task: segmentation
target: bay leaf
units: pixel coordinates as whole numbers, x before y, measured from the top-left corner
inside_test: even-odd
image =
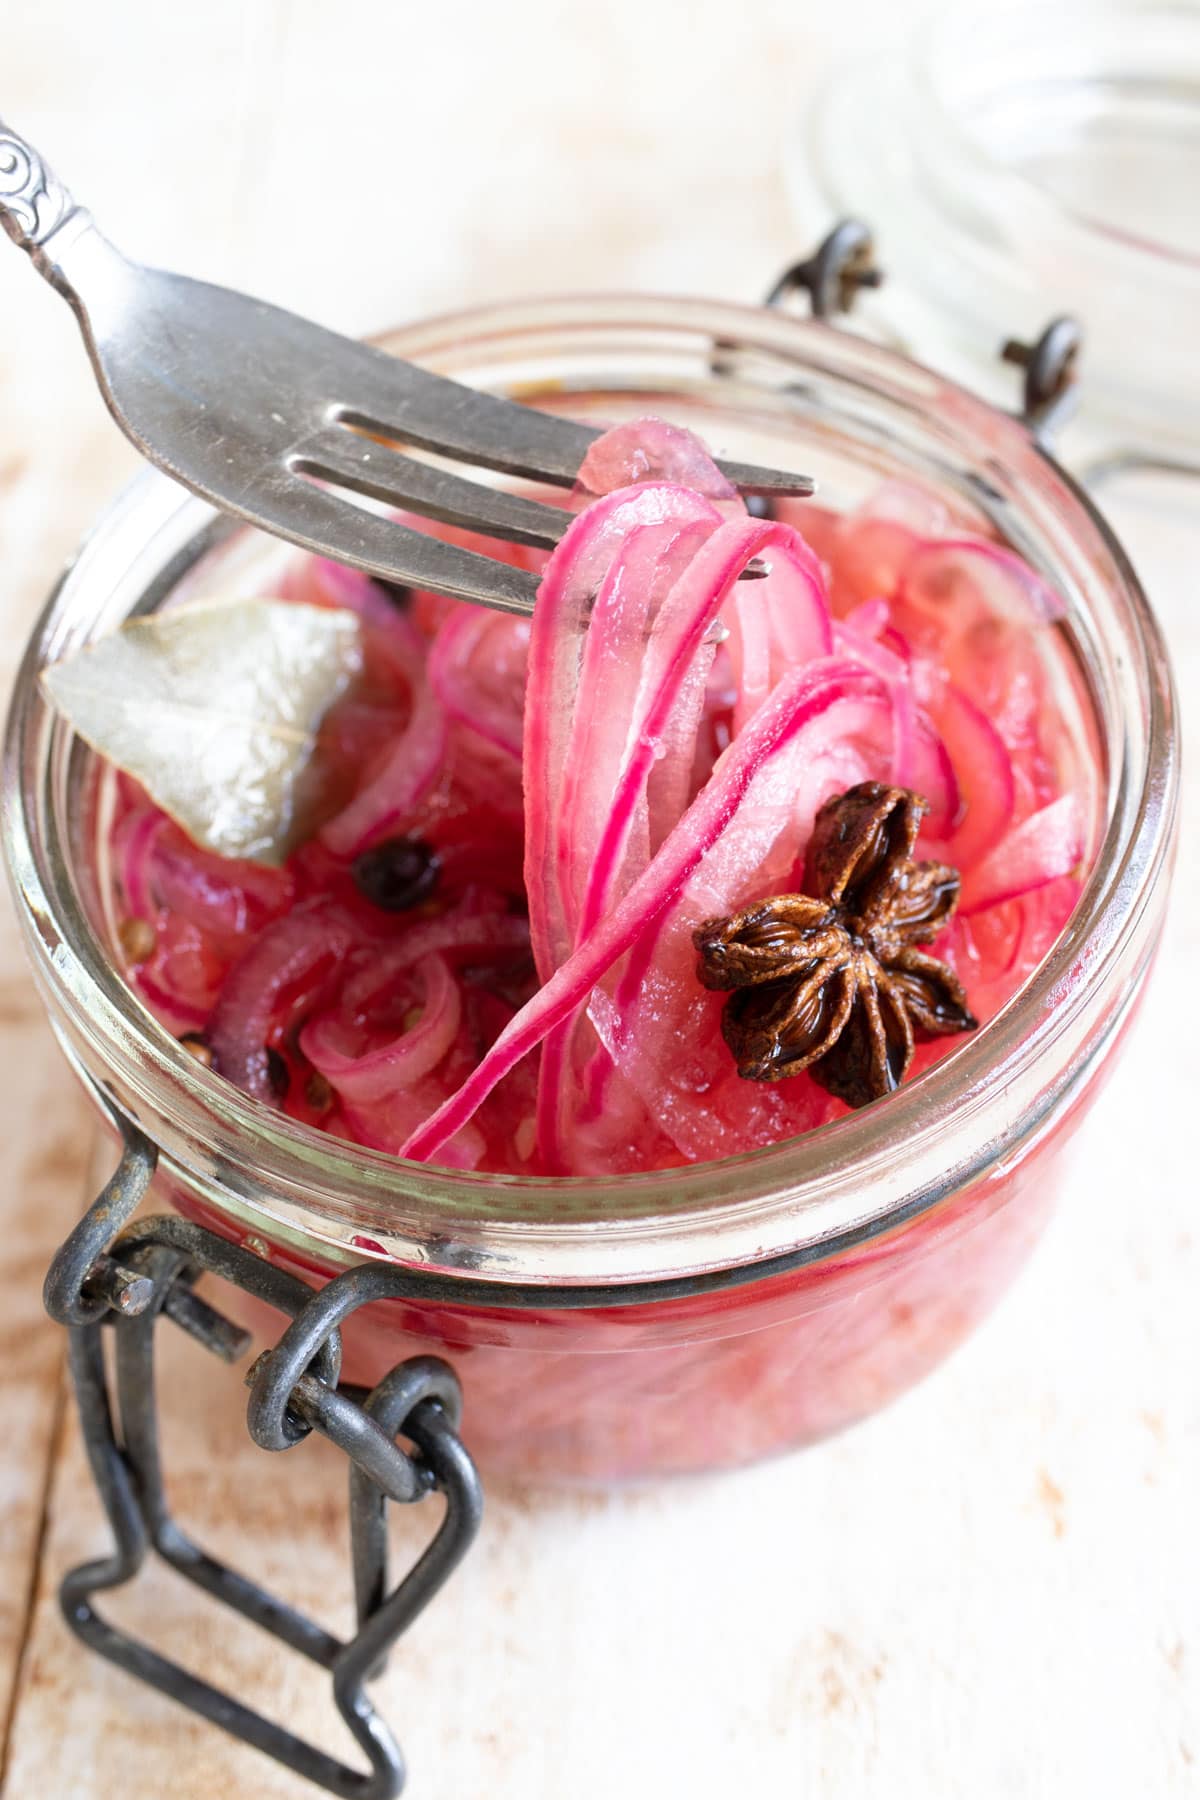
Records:
[[[42,673],[43,689],[81,737],[95,750],[139,781],[197,843],[224,856],[279,862],[294,831],[297,783],[311,757],[321,721],[362,668],[360,624],[354,613],[271,599],[203,600],[124,624],[119,630]]]

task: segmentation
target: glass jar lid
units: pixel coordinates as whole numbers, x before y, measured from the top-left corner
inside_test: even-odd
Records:
[[[789,149],[788,175],[802,231],[811,238],[839,215],[852,214],[870,225],[888,282],[868,304],[884,331],[911,352],[997,398],[1012,394],[996,367],[1005,340],[1036,338],[1053,315],[1074,314],[1085,328],[1083,415],[1105,438],[1145,454],[1200,464],[1200,361],[1190,340],[1200,306],[1200,15],[1192,0],[1102,0],[1048,7],[1040,0],[1022,0],[984,15],[958,8],[917,35],[908,54],[852,65],[817,99]]]

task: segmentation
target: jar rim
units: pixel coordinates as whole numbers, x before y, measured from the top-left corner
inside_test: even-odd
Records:
[[[212,526],[212,510],[152,472],[141,476],[100,521],[43,610],[19,672],[5,739],[4,847],[37,977],[70,1060],[162,1145],[165,1168],[246,1226],[335,1262],[380,1255],[411,1264],[547,1289],[665,1279],[699,1280],[722,1271],[763,1267],[772,1257],[803,1261],[879,1236],[938,1203],[1000,1157],[1020,1153],[1048,1128],[1125,1015],[1111,1011],[1100,1035],[1089,996],[1148,951],[1139,931],[1147,894],[1167,864],[1176,808],[1177,758],[1170,672],[1158,626],[1121,547],[1088,498],[1019,423],[917,364],[825,326],[722,302],[605,295],[550,298],[479,308],[418,323],[388,337],[396,351],[432,363],[465,343],[609,331],[673,345],[698,339],[804,371],[902,411],[912,432],[948,432],[962,455],[969,445],[992,481],[1041,482],[1081,570],[1101,563],[1131,655],[1120,679],[1133,683],[1146,720],[1135,768],[1125,747],[1113,771],[1106,833],[1072,919],[1023,989],[980,1033],[879,1105],[794,1140],[713,1163],[608,1179],[523,1177],[432,1168],[352,1146],[269,1111],[201,1068],[144,1009],[108,959],[75,889],[59,821],[69,731],[49,714],[37,673],[65,652],[71,615],[106,566],[139,541],[154,546]],[[1036,1077],[1035,1063],[1054,1045],[1058,1072],[1049,1087]],[[558,1208],[549,1217],[530,1196],[554,1194]]]

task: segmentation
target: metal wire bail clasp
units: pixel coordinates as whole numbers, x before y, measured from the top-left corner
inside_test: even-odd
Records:
[[[124,1119],[118,1121],[124,1145],[116,1171],[57,1251],[42,1286],[45,1309],[56,1323],[70,1327],[99,1322],[112,1311],[134,1317],[151,1305],[152,1283],[106,1253],[147,1193],[157,1166],[157,1148]]]
[[[119,1168],[54,1259],[44,1290],[50,1314],[70,1328],[70,1364],[85,1447],[115,1541],[110,1555],[69,1571],[61,1586],[62,1612],[74,1633],[108,1660],[329,1792],[353,1800],[395,1800],[405,1781],[400,1745],[365,1691],[393,1644],[430,1602],[469,1549],[480,1525],[483,1498],[474,1466],[460,1439],[461,1391],[452,1369],[435,1357],[417,1357],[395,1367],[370,1394],[340,1384],[340,1322],[395,1281],[394,1271],[374,1265],[348,1271],[318,1291],[245,1248],[172,1214],[128,1221],[149,1187],[158,1160],[154,1146],[127,1122]],[[256,1441],[273,1451],[293,1448],[314,1429],[334,1441],[350,1458],[350,1534],[358,1629],[345,1642],[189,1541],[169,1512],[160,1456],[154,1358],[157,1321],[164,1315],[224,1362],[237,1362],[249,1348],[249,1335],[193,1289],[206,1272],[294,1318],[277,1347],[251,1365],[249,1420]],[[367,1769],[354,1769],[107,1621],[96,1609],[96,1595],[133,1581],[151,1551],[194,1584],[329,1673],[338,1710],[366,1757]],[[435,1493],[443,1496],[446,1510],[434,1537],[406,1575],[388,1591],[385,1511],[389,1502],[413,1503]],[[101,1338],[107,1324],[115,1337],[111,1387]]]
[[[1077,320],[1067,314],[1051,320],[1033,344],[1013,339],[1006,340],[1000,351],[1002,360],[1023,369],[1023,391],[1021,416],[1039,442],[1047,448],[1069,417],[1077,402],[1078,361],[1083,342],[1083,332]]]
[[[802,292],[808,295],[812,317],[822,320],[830,320],[851,310],[860,291],[865,288],[879,288],[884,282],[884,273],[877,263],[872,232],[861,221],[847,217],[837,222],[811,255],[789,266],[774,283],[765,300],[767,307],[780,306],[793,295]]]

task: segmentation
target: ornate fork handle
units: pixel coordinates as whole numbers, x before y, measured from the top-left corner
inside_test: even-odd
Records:
[[[33,147],[0,119],[0,222],[12,240],[29,253],[41,272],[53,280],[56,261],[45,253],[45,246],[68,220],[89,218]]]

